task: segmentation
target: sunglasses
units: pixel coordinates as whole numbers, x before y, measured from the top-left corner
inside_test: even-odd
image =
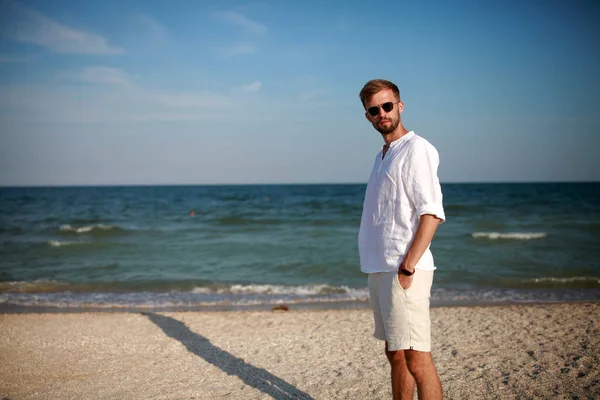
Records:
[[[378,116],[380,107],[387,113],[393,110],[395,102],[387,102],[378,106],[374,106],[367,109],[367,112],[372,116]]]

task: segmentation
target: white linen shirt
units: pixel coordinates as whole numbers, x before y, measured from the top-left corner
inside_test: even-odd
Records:
[[[432,214],[445,221],[441,188],[437,174],[439,156],[435,147],[423,138],[411,131],[392,143],[382,160],[383,148],[378,154],[367,185],[363,206],[363,210],[358,238],[361,271],[366,273],[385,272],[398,269],[416,233],[421,215]],[[429,246],[414,268],[422,270],[436,270]]]

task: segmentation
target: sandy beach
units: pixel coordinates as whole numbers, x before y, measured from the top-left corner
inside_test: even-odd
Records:
[[[372,337],[371,310],[295,310],[287,311],[118,313],[0,314],[0,399],[7,399],[277,399],[390,399],[391,391],[388,376],[389,370],[382,343]],[[433,353],[447,399],[596,399],[600,397],[600,303],[586,304],[559,304],[480,307],[440,307],[432,309]]]

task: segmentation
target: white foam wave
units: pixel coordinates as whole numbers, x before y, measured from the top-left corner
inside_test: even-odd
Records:
[[[472,238],[482,238],[496,240],[494,239],[522,240],[541,239],[546,237],[548,233],[540,232],[525,232],[521,233],[517,232],[510,233],[490,232],[476,232],[472,234]]]
[[[205,294],[232,294],[255,295],[277,295],[308,296],[325,296],[339,294],[352,299],[360,300],[364,300],[368,298],[368,290],[364,288],[351,288],[347,286],[333,286],[324,284],[314,285],[300,285],[296,286],[280,285],[262,285],[256,284],[246,285],[237,284],[227,287],[220,287],[216,288],[204,287],[193,288],[192,293]]]
[[[87,243],[88,242],[83,242],[65,241],[51,240],[47,243],[52,247],[58,247],[74,245],[78,245]]]
[[[18,281],[0,282],[0,292],[23,292],[27,293],[44,292],[51,290],[62,289],[68,287],[68,284],[66,283],[54,280],[38,279],[31,281]]]
[[[95,230],[100,230],[104,231],[111,230],[116,228],[115,226],[109,225],[98,224],[78,227],[74,227],[68,224],[60,225],[60,231],[63,232],[86,233],[91,232]]]
[[[564,284],[576,282],[590,282],[590,283],[594,282],[600,285],[600,278],[596,277],[579,276],[579,277],[560,278],[554,277],[545,277],[530,279],[525,282],[544,283],[557,283]]]

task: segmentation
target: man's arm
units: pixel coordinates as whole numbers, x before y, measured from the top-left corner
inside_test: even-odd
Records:
[[[414,273],[416,265],[430,244],[441,221],[442,220],[431,214],[425,214],[420,217],[419,223],[415,237],[410,246],[400,266],[400,269],[404,269],[412,273]],[[400,273],[399,276],[399,282],[404,289],[408,289],[412,282],[412,276],[407,276]]]

